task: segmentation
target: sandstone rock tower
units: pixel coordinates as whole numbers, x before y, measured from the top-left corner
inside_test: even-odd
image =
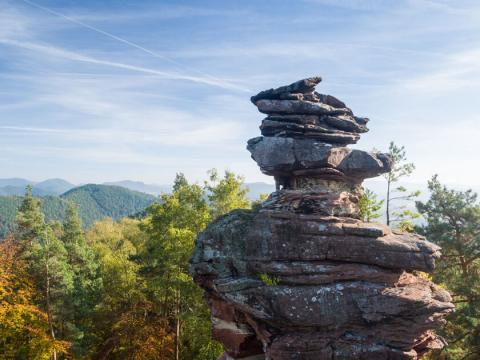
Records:
[[[248,149],[264,174],[274,176],[277,188],[258,210],[235,210],[215,221],[198,237],[195,252],[191,260],[191,270],[196,282],[204,288],[212,312],[213,336],[224,344],[224,359],[321,359],[416,359],[429,350],[444,347],[444,341],[430,330],[445,322],[442,317],[454,310],[450,295],[426,279],[420,272],[431,272],[440,248],[415,234],[393,232],[388,227],[375,223],[366,223],[359,220],[358,200],[362,193],[361,181],[389,171],[391,164],[388,155],[349,149],[345,145],[358,142],[361,133],[366,132],[368,119],[356,117],[344,103],[334,97],[315,92],[315,87],[322,79],[315,77],[298,81],[290,85],[261,92],[251,99],[260,112],[268,114],[260,128],[263,136],[248,140]]]

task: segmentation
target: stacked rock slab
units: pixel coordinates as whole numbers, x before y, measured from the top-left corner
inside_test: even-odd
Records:
[[[349,149],[345,145],[357,142],[361,133],[366,132],[368,119],[355,116],[343,102],[331,96],[317,93],[314,88],[322,79],[315,77],[298,81],[290,85],[261,92],[251,99],[261,112],[267,114],[260,128],[263,136],[248,140],[248,148],[263,173],[274,177],[277,188],[258,210],[236,210],[218,219],[199,235],[191,262],[191,271],[196,282],[203,287],[212,312],[213,336],[224,345],[225,352],[221,359],[417,359],[430,350],[443,348],[445,342],[432,332],[454,308],[449,294],[426,279],[421,272],[431,272],[440,253],[440,248],[416,234],[394,232],[382,224],[361,222],[358,203],[362,190],[362,180],[390,171],[391,161],[388,155]]]

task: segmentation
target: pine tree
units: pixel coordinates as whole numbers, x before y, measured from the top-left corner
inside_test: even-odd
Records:
[[[393,184],[397,182],[402,178],[411,175],[415,168],[415,164],[406,162],[406,152],[404,146],[399,147],[392,141],[389,146],[389,155],[392,160],[392,166],[390,171],[384,175],[387,182],[386,207],[386,222],[389,227],[393,223],[395,223],[397,228],[404,231],[413,231],[413,220],[419,217],[419,214],[413,211],[406,209],[404,205],[392,213],[392,201],[406,201],[413,200],[420,195],[420,191],[415,191],[409,193],[405,187],[400,186],[394,189],[392,188]]]
[[[377,195],[375,194],[369,189],[365,189],[364,192],[360,198],[359,203],[359,214],[362,221],[370,222],[372,220],[380,217],[379,211],[382,207],[384,202],[383,200],[377,201]]]
[[[457,310],[449,318],[443,333],[449,344],[446,350],[446,358],[471,360],[480,358],[480,204],[477,199],[477,195],[470,190],[462,192],[449,189],[441,184],[436,175],[429,181],[430,199],[425,203],[417,202],[417,209],[425,216],[427,223],[421,230],[428,239],[442,247],[442,258],[438,263],[433,275],[434,281],[447,287],[451,293]]]
[[[29,184],[26,188],[25,194],[21,204],[17,212],[16,219],[15,221],[17,226],[16,232],[16,236],[23,248],[27,251],[32,245],[34,240],[42,233],[45,224],[44,219],[44,215],[42,212],[39,199],[32,196],[32,188]]]
[[[46,225],[42,231],[33,243],[32,250],[28,259],[28,266],[40,294],[42,295],[39,304],[46,313],[47,317],[50,335],[55,340],[61,338],[66,332],[67,320],[63,316],[63,310],[67,305],[73,289],[73,274],[67,260],[67,253],[63,244],[54,233],[55,226]],[[53,352],[53,358],[56,359],[56,352]]]
[[[67,300],[66,305],[63,310],[63,319],[68,325],[64,336],[75,342],[72,351],[78,355],[84,355],[93,339],[88,336],[88,332],[94,320],[92,317],[94,308],[99,300],[99,296],[101,281],[98,272],[98,263],[92,248],[86,241],[76,203],[70,202],[66,210],[61,239],[66,251],[68,264],[73,274],[73,287],[71,295]]]

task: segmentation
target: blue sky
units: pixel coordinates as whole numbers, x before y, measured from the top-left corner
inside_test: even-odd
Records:
[[[357,115],[370,117],[370,130],[355,147],[385,150],[390,140],[406,146],[408,156],[418,167],[409,181],[423,183],[436,172],[445,183],[480,186],[479,140],[480,136],[480,1],[400,0],[215,1],[65,0],[0,0],[0,134],[1,140],[0,177],[23,177],[35,180],[58,177],[77,183],[130,179],[158,183],[170,183],[176,172],[182,171],[193,180],[203,179],[208,168],[229,169],[244,175],[247,181],[270,181],[258,169],[245,149],[247,139],[258,135],[262,116],[249,101],[250,96],[261,90],[286,84],[308,76],[321,75],[324,79],[317,90],[340,97]]]

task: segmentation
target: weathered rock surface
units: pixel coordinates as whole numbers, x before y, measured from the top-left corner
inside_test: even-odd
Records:
[[[303,79],[286,86],[283,86],[275,89],[271,89],[263,91],[256,95],[251,97],[251,100],[255,105],[258,100],[269,99],[303,99],[303,95],[310,95],[313,100],[313,95],[316,85],[322,81],[321,77],[313,77],[311,78]],[[346,106],[337,99],[337,103],[341,103],[341,108]]]
[[[361,181],[390,171],[391,161],[388,155],[349,149],[340,145],[357,142],[369,119],[356,117],[344,103],[333,97],[315,92],[315,87],[322,79],[315,77],[298,81],[290,85],[264,91],[253,97],[252,101],[261,111],[269,114],[260,127],[264,136],[249,140],[248,149],[264,174],[275,176],[277,189],[257,210],[236,210],[218,219],[199,235],[191,262],[191,271],[195,281],[205,289],[212,313],[213,336],[223,343],[225,352],[220,359],[282,359],[337,359],[417,359],[428,351],[442,349],[446,343],[431,330],[444,323],[444,317],[454,309],[450,294],[426,279],[421,272],[432,272],[441,249],[419,235],[392,231],[384,225],[359,221],[359,200],[362,193]]]
[[[255,103],[260,112],[267,114],[289,114],[312,115],[352,115],[351,109],[345,108],[338,108],[324,103],[298,100],[259,100]]]
[[[349,180],[360,183],[363,179],[377,176],[390,170],[391,163],[389,158],[383,154],[376,154],[358,150],[354,150],[344,147],[337,147],[317,140],[276,137],[258,137],[249,140],[247,148],[263,173],[275,176],[285,176],[300,175],[327,178],[335,178],[339,180]]]
[[[439,257],[439,247],[412,234],[407,233],[399,235],[391,233],[384,236],[379,234],[380,229],[373,227],[357,227],[349,225],[345,226],[341,223],[334,223],[324,222],[320,219],[295,214],[277,217],[275,213],[262,212],[257,215],[247,236],[246,247],[246,254],[247,260],[262,261],[295,261],[304,260],[308,261],[329,260],[370,264],[390,268],[427,271],[433,270],[435,258]]]

